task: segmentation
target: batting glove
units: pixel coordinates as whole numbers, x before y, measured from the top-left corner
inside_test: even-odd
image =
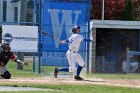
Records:
[[[23,65],[24,65],[24,62],[18,59],[15,59],[14,61]]]
[[[65,41],[60,41],[61,44],[65,44],[67,42]]]

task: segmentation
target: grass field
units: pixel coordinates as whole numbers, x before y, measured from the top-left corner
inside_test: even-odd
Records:
[[[98,78],[109,79],[115,79],[113,80],[118,79],[125,79],[136,80],[140,80],[140,74],[138,73],[135,74],[135,73],[130,74],[132,73],[128,74],[91,74],[87,76],[90,77]]]
[[[97,85],[93,85],[95,84],[89,85],[75,85],[69,84],[71,85],[59,84],[21,84],[23,83],[17,84],[14,83],[6,84],[0,82],[0,86],[15,86],[15,84],[18,88],[18,86],[27,87],[45,88],[53,89],[57,91],[48,92],[38,91],[34,91],[18,92],[13,92],[16,93],[140,93],[140,88],[134,88],[118,87],[111,86]],[[8,69],[12,75],[12,77],[22,77],[26,78],[39,77],[48,76],[51,71],[52,74],[54,67],[43,67],[41,68],[42,72],[41,74],[33,73],[32,70],[32,66],[30,63],[28,66],[24,66],[24,70],[16,70],[16,64],[13,62],[9,62],[7,66]],[[122,79],[135,80],[140,80],[140,74],[89,74],[91,75],[87,75],[87,77],[92,78],[92,77],[97,78],[110,79],[114,80],[119,79],[124,80]],[[13,93],[11,92],[0,92],[1,93]],[[37,67],[36,70],[37,72]]]
[[[105,86],[85,85],[55,85],[39,84],[36,85],[32,84],[28,85],[20,84],[20,85],[18,84],[17,86],[31,87],[42,88],[47,88],[56,90],[57,91],[49,92],[51,91],[47,92],[39,91],[33,92],[35,91],[21,92],[13,92],[16,93],[140,93],[140,89],[132,88],[116,87]],[[3,93],[12,93],[10,92],[0,92]],[[11,85],[12,87],[12,84]]]
[[[17,77],[23,77],[21,76],[28,77],[39,77],[49,75],[49,73],[53,73],[53,71],[55,67],[46,66],[42,66],[41,69],[41,74],[38,74],[37,71],[38,70],[37,63],[36,64],[36,70],[35,74],[33,71],[32,73],[32,64],[30,63],[29,62],[28,66],[24,66],[23,70],[16,70],[16,63],[14,62],[9,62],[7,66],[7,68],[10,72],[11,74],[12,72],[12,76]],[[90,74],[86,75],[87,77],[92,78],[92,77],[96,78],[111,79],[135,79],[140,80],[140,73],[132,74],[108,74],[104,73],[106,74]]]

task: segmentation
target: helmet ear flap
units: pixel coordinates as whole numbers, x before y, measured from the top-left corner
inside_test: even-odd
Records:
[[[76,29],[74,27],[72,30],[73,33],[76,33]]]

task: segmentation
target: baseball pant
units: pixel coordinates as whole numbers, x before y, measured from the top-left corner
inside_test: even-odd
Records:
[[[77,62],[79,66],[83,67],[84,65],[84,61],[79,53],[73,51],[69,51],[69,49],[66,54],[68,60],[69,66],[69,72],[74,72],[75,74],[77,67],[76,69],[76,64]]]
[[[127,60],[123,61],[122,65],[123,71],[123,72],[135,72],[137,70],[138,66],[138,62],[130,62],[132,63],[125,61]],[[128,70],[129,70],[130,71],[128,71]]]
[[[0,66],[0,70],[1,74],[5,74],[3,73],[7,71],[7,70],[5,66]]]

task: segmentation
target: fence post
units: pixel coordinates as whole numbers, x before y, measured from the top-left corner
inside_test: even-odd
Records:
[[[33,60],[32,69],[34,73],[35,71],[35,53],[33,53]]]

